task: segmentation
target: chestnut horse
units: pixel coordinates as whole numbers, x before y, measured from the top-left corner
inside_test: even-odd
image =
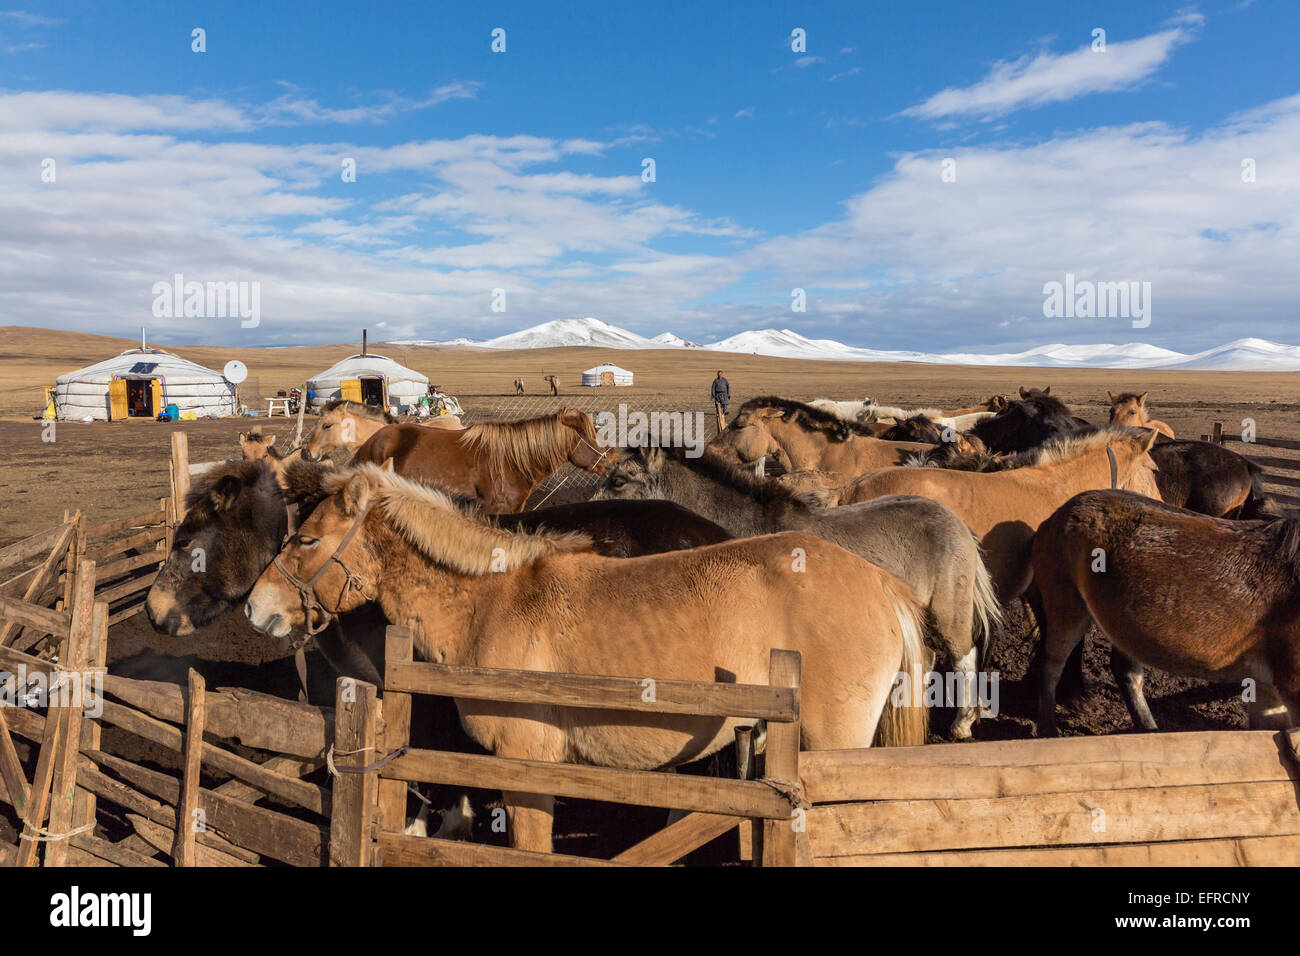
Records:
[[[1153,428],[1169,439],[1175,439],[1175,434],[1171,427],[1162,421],[1149,419],[1146,403],[1148,392],[1138,393],[1124,393],[1117,395],[1108,391],[1108,395],[1111,405],[1109,412],[1109,422],[1113,424]]]
[[[1254,681],[1272,688],[1289,711],[1292,725],[1300,721],[1300,572],[1300,518],[1235,521],[1203,516],[1123,491],[1090,491],[1074,497],[1041,524],[1033,543],[1032,563],[1040,604],[1034,608],[1043,639],[1038,728],[1039,736],[1055,735],[1055,691],[1063,666],[1094,619],[1120,653],[1112,655],[1112,667],[1135,725],[1151,731],[1157,728],[1142,691],[1142,664],[1184,676],[1224,682]]]
[[[879,727],[885,744],[923,744],[926,719],[925,707],[891,707],[891,690],[902,672],[915,692],[925,661],[922,631],[925,612],[911,588],[898,577],[814,535],[792,531],[648,557],[618,559],[595,555],[582,534],[507,533],[460,509],[447,495],[367,464],[327,479],[336,492],[316,509],[257,582],[245,607],[253,627],[279,639],[372,600],[392,622],[411,627],[415,650],[422,659],[457,665],[602,675],[650,675],[698,681],[766,682],[770,648],[790,649],[802,654],[801,743],[810,750],[870,747]],[[731,745],[739,719],[614,710],[593,713],[565,706],[456,699],[462,723],[471,737],[500,756],[646,770],[673,767]],[[505,791],[509,837],[514,848],[551,851],[554,797]]]
[[[919,467],[892,467],[863,475],[840,492],[837,503],[844,505],[897,494],[920,495],[942,503],[957,514],[980,537],[1000,600],[1005,604],[1024,593],[1031,580],[1030,547],[1037,526],[1073,495],[1086,490],[1111,487],[1128,488],[1159,500],[1153,474],[1154,466],[1148,452],[1157,434],[1151,430],[1110,428],[1050,442],[1024,458],[1026,466],[1005,471],[983,473]]]
[[[907,455],[930,447],[924,443],[879,440],[865,427],[839,418],[833,413],[799,402],[770,396],[747,400],[726,429],[707,446],[709,452],[722,459],[747,465],[771,454],[786,471],[817,470],[840,473],[847,480],[871,470],[901,463]]]
[[[459,431],[437,430],[415,425],[389,425],[375,432],[355,453],[352,462],[380,464],[392,457],[396,473],[420,482],[432,483],[452,493],[475,498],[491,513],[520,512],[533,491],[565,462],[603,476],[617,453],[600,445],[590,416],[572,408],[536,418],[510,421],[477,423]]]

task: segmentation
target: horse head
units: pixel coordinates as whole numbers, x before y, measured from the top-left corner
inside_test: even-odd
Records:
[[[286,505],[272,469],[263,461],[239,461],[227,463],[204,476],[187,499],[185,516],[174,532],[172,549],[147,595],[146,615],[156,630],[175,636],[186,636],[238,604],[250,590],[264,567],[275,557],[288,527]]]
[[[771,455],[780,459],[784,451],[772,433],[769,425],[782,419],[783,411],[779,408],[762,407],[748,408],[743,407],[728,426],[706,448],[706,452],[714,454],[720,459],[739,464],[749,464]]]
[[[603,476],[607,474],[609,469],[619,458],[618,450],[601,445],[590,416],[576,409],[564,409],[560,419],[561,423],[573,432],[576,438],[568,454],[568,461],[576,467]]]

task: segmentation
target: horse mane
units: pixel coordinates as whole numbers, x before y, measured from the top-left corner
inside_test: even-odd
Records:
[[[516,570],[548,555],[592,550],[592,540],[584,534],[516,531],[505,530],[485,522],[477,509],[467,507],[439,489],[404,478],[367,462],[352,469],[338,470],[325,477],[325,486],[331,494],[341,491],[355,475],[363,475],[378,503],[378,511],[387,524],[419,553],[433,562],[462,574],[480,576],[496,571]]]
[[[1041,445],[1021,452],[1000,454],[981,449],[964,452],[957,451],[951,444],[943,443],[933,451],[924,451],[908,456],[904,464],[911,467],[936,467],[951,470],[985,473],[1005,471],[1039,466],[1072,459],[1118,438],[1128,438],[1143,430],[1127,426],[1104,426],[1090,432],[1072,434],[1049,439]]]
[[[683,448],[668,447],[659,449],[663,454],[704,478],[733,489],[755,500],[769,509],[779,507],[792,507],[808,511],[808,505],[800,491],[790,488],[771,478],[757,476],[751,469],[734,465],[711,453],[695,458],[687,457]],[[637,454],[644,456],[644,449],[636,449]]]
[[[326,489],[325,479],[337,470],[327,462],[314,462],[299,457],[288,462],[279,474],[279,482],[286,500],[299,503],[318,503],[330,494]]]
[[[573,446],[571,426],[562,419],[573,409],[565,409],[548,415],[529,419],[481,422],[469,425],[459,439],[471,452],[486,458],[490,475],[495,482],[510,470],[519,473],[534,481],[541,481],[566,461]],[[586,413],[578,413],[582,422],[579,428],[582,437],[594,446],[598,444],[595,428]]]
[[[278,490],[274,473],[264,460],[232,459],[217,464],[197,477],[185,499],[187,517],[191,514],[201,514],[206,520],[212,518],[212,507],[209,495],[220,482],[229,477],[235,477],[243,487],[250,487],[269,479],[271,486]]]
[[[388,424],[395,424],[400,423],[398,419],[385,410],[346,399],[337,399],[327,402],[322,411],[322,415],[340,408],[346,413]]]
[[[809,431],[821,432],[834,441],[846,441],[855,436],[875,437],[865,425],[843,419],[830,412],[799,401],[773,396],[763,396],[747,400],[738,411],[737,419],[747,413],[762,408],[773,408],[781,411],[784,419]]]

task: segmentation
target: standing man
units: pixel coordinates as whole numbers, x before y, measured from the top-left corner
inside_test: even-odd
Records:
[[[722,371],[718,370],[712,385],[711,393],[717,415],[719,433],[726,429],[725,418],[730,400],[730,393],[729,384]]]

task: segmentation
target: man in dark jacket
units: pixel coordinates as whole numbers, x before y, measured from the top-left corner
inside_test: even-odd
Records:
[[[730,399],[730,392],[729,383],[719,369],[712,385],[711,393],[718,419],[718,425],[720,433],[725,427],[725,417]]]

